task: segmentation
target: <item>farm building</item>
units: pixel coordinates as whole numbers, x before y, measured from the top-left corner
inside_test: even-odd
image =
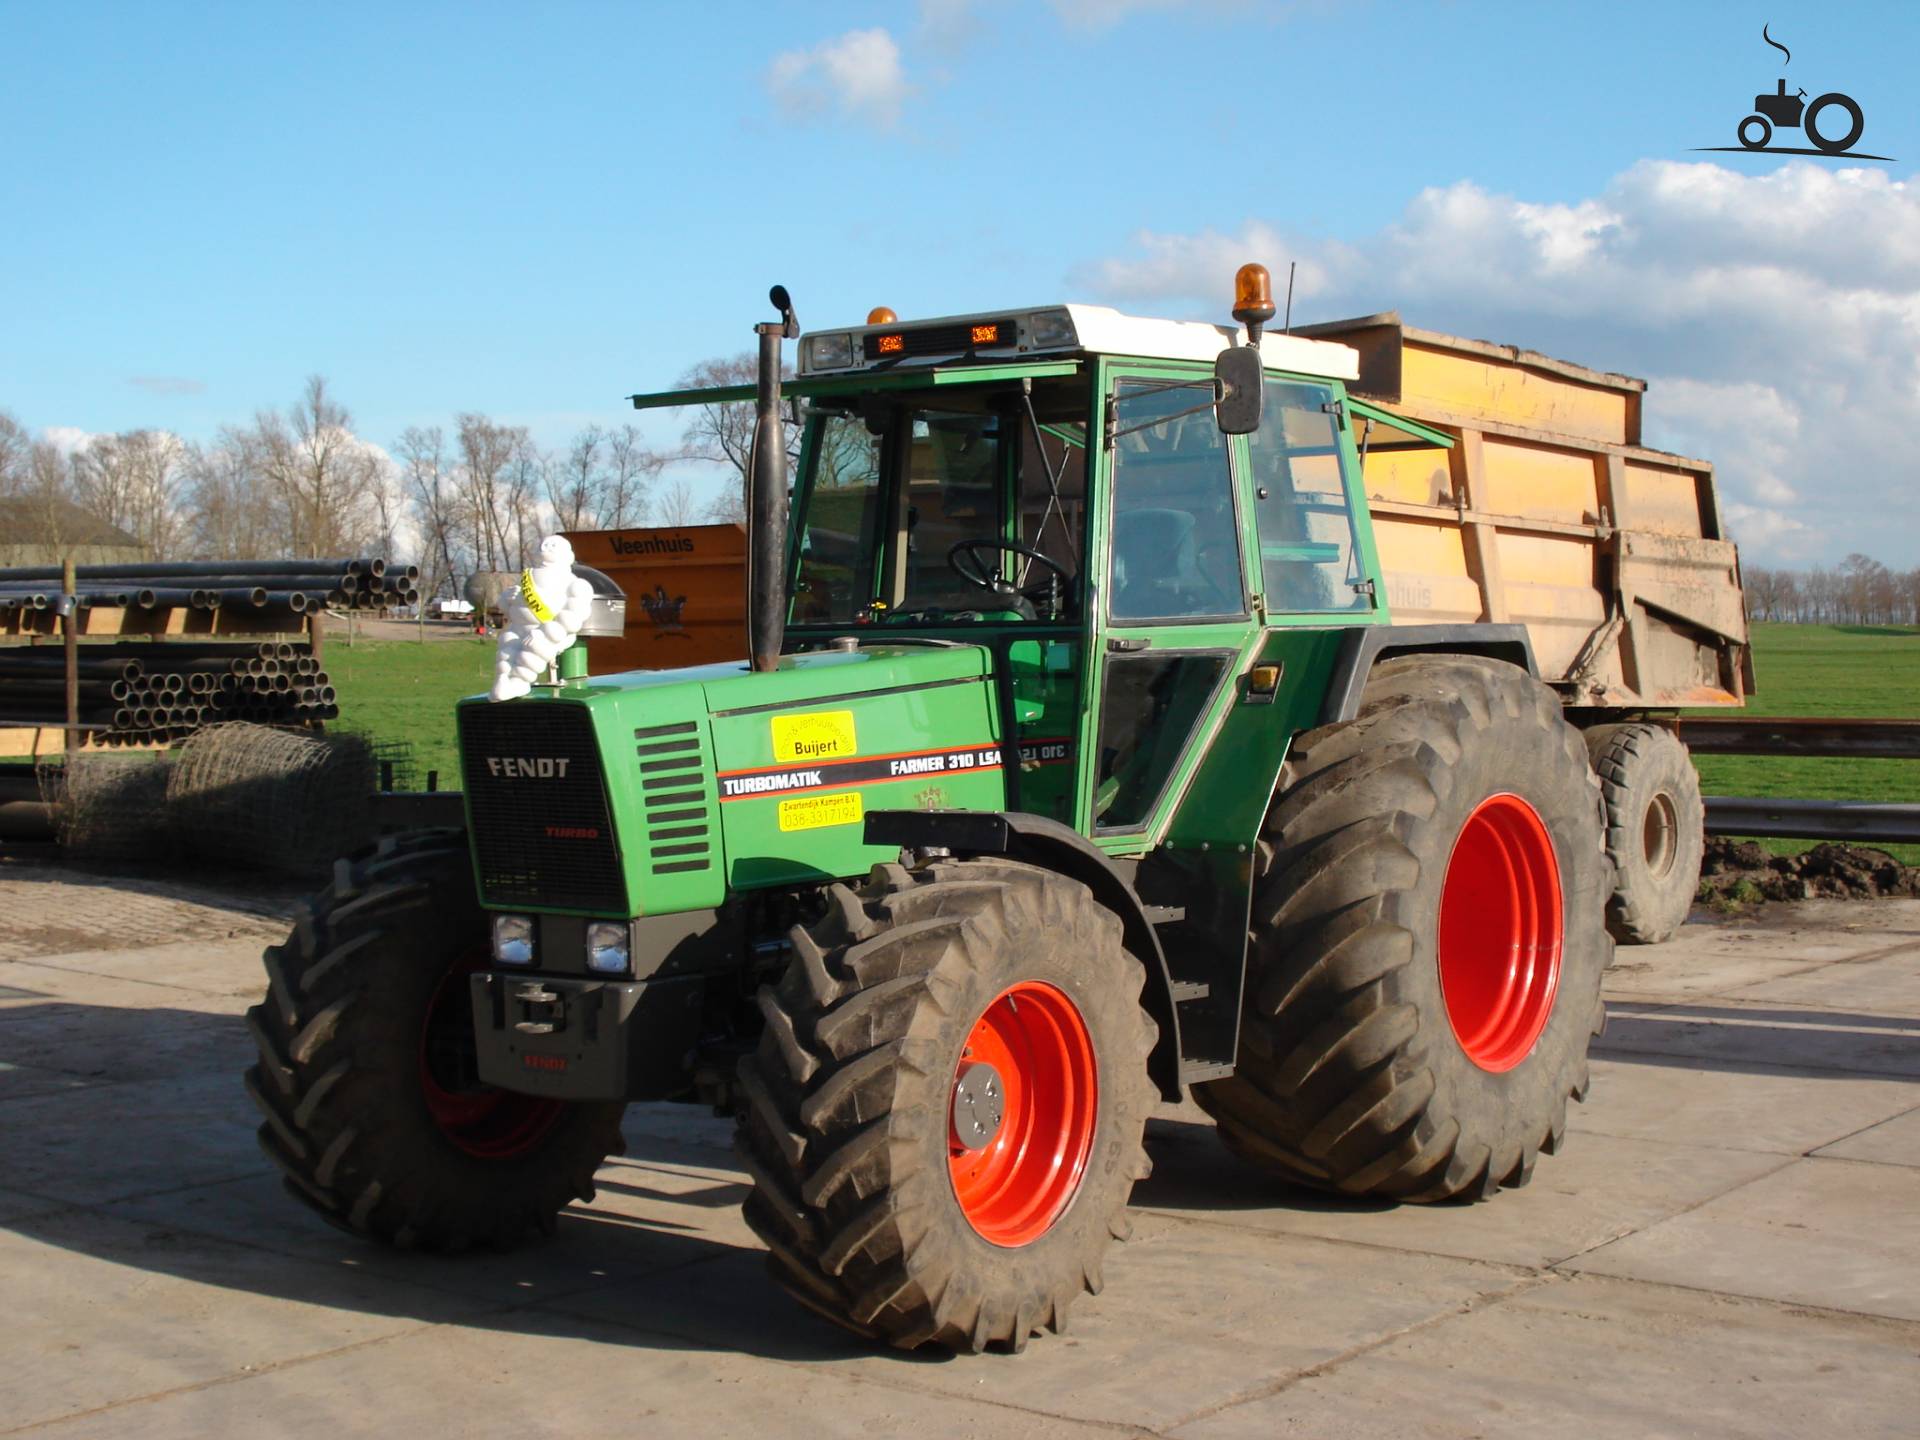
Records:
[[[64,498],[19,497],[0,499],[0,568],[57,564],[70,555],[80,565],[133,562],[148,559],[146,547],[133,536]]]

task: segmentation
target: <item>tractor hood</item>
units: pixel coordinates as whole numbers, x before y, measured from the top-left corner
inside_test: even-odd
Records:
[[[751,889],[859,873],[896,852],[863,843],[863,816],[874,809],[1005,808],[1001,742],[988,652],[977,646],[880,643],[782,657],[776,670],[756,674],[743,662],[595,677],[506,702],[464,701],[458,712],[467,815],[482,903],[491,907],[624,916],[711,908],[731,889]]]

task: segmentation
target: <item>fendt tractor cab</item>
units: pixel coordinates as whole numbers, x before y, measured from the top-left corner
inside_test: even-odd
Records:
[[[756,402],[749,659],[679,670],[557,679],[522,699],[459,705],[467,830],[406,834],[346,862],[286,943],[268,952],[269,996],[252,1011],[263,1141],[299,1198],[360,1234],[426,1249],[515,1241],[589,1195],[629,1099],[696,1099],[736,1114],[750,1221],[780,1282],[812,1310],[895,1346],[1020,1347],[1099,1280],[1134,1182],[1149,1172],[1142,1127],[1154,1104],[1192,1094],[1234,1151],[1268,1174],[1353,1195],[1429,1201],[1518,1186],[1563,1139],[1567,1101],[1584,1095],[1608,940],[1600,797],[1584,748],[1514,625],[1390,626],[1354,443],[1361,416],[1388,437],[1419,427],[1348,396],[1352,349],[1262,329],[1274,312],[1264,270],[1246,266],[1236,281],[1235,327],[1141,319],[1078,304],[905,323],[880,309],[865,324],[799,336],[797,376],[782,382],[782,342],[799,334],[783,290],[761,335],[758,386],[633,396],[636,407]],[[797,475],[785,477],[787,405],[802,425]]]

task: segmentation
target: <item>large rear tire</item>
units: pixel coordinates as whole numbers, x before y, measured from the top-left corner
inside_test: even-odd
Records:
[[[1537,1154],[1563,1143],[1567,1099],[1586,1095],[1588,1045],[1604,1021],[1599,982],[1612,953],[1603,915],[1612,880],[1601,845],[1599,793],[1582,744],[1551,691],[1511,665],[1465,657],[1418,656],[1386,661],[1371,674],[1358,717],[1302,735],[1291,751],[1261,847],[1237,1074],[1194,1087],[1228,1147],[1253,1164],[1295,1182],[1352,1194],[1416,1201],[1485,1196],[1529,1180]]]
[[[1134,1181],[1149,1173],[1141,1133],[1155,1100],[1145,1068],[1156,1030],[1138,1002],[1146,972],[1123,947],[1120,922],[1076,881],[1014,861],[943,861],[918,871],[882,865],[859,891],[835,884],[822,922],[790,932],[794,957],[783,980],[758,995],[766,1026],[759,1048],[739,1066],[744,1106],[736,1143],[754,1184],[744,1216],[768,1246],[771,1274],[803,1304],[861,1334],[905,1349],[929,1343],[976,1352],[994,1344],[1020,1350],[1037,1327],[1064,1328],[1069,1307],[1083,1291],[1099,1291],[1106,1249],[1126,1232],[1125,1208]]]
[[[1615,868],[1615,888],[1608,905],[1608,925],[1617,942],[1652,945],[1670,938],[1685,921],[1697,893],[1704,850],[1704,808],[1698,776],[1683,742],[1660,726],[1636,723],[1598,726],[1584,732],[1594,770],[1599,778],[1606,808],[1606,846]]]
[[[572,1200],[593,1198],[593,1175],[607,1155],[620,1151],[621,1103],[569,1103],[524,1096],[479,1085],[472,1075],[473,1032],[467,975],[488,960],[484,914],[478,907],[464,836],[439,830],[388,839],[358,858],[339,862],[333,886],[310,899],[288,942],[265,951],[268,995],[246,1013],[260,1056],[246,1074],[246,1087],[265,1118],[258,1137],[292,1194],[339,1228],[404,1248],[459,1250],[474,1244],[512,1245],[534,1232],[553,1233],[557,1212]]]

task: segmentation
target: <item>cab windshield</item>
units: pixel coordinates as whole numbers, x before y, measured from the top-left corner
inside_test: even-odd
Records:
[[[1085,382],[1071,377],[1031,384],[968,385],[810,401],[794,518],[797,552],[790,616],[792,625],[1071,620],[1081,612],[1080,560],[1085,532]]]

